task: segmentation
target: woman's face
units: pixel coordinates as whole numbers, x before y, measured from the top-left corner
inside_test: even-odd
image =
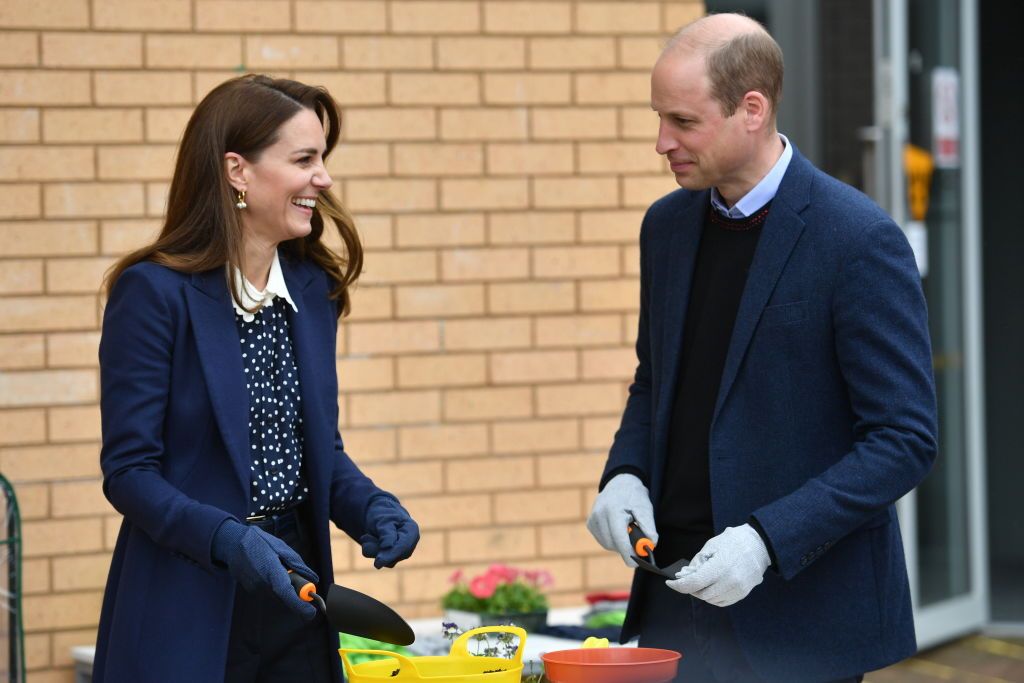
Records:
[[[246,240],[254,240],[258,243],[273,246],[284,241],[309,235],[311,228],[312,206],[320,193],[331,187],[332,181],[324,166],[323,156],[326,145],[323,127],[313,111],[303,108],[279,128],[276,142],[264,150],[254,163],[240,158],[240,172],[244,183],[246,208],[240,211]]]

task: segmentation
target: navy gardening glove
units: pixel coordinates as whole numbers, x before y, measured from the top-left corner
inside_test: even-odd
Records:
[[[248,591],[253,591],[262,586],[269,587],[275,595],[308,622],[316,616],[316,607],[300,599],[288,576],[288,568],[316,584],[318,576],[306,565],[298,554],[282,540],[255,527],[247,526],[229,518],[223,522],[214,535],[211,548],[213,559],[225,564],[234,578]]]
[[[365,515],[365,528],[367,532],[360,539],[363,557],[374,558],[374,568],[393,567],[400,561],[410,557],[420,538],[420,534],[418,525],[396,499],[385,495],[378,495],[368,503]]]

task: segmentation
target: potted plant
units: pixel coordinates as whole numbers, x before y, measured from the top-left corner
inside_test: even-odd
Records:
[[[548,605],[543,589],[553,583],[550,573],[543,570],[522,570],[501,564],[493,564],[484,573],[467,578],[460,569],[451,575],[452,588],[442,597],[442,605],[447,613],[447,621],[456,623],[463,628],[470,628],[478,625],[515,624],[533,633],[546,625]]]

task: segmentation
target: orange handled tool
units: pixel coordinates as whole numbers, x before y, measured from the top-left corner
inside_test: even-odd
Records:
[[[320,611],[326,615],[326,605],[323,599],[317,594],[315,584],[309,581],[289,568],[288,572],[289,577],[300,598],[304,601],[313,603]]]
[[[685,566],[689,564],[689,559],[681,559],[665,567],[660,567],[656,564],[654,554],[655,544],[643,531],[634,519],[628,525],[629,538],[634,552],[633,558],[641,568],[669,579],[675,579],[678,572]]]

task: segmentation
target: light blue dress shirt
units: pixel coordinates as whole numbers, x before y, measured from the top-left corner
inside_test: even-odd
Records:
[[[712,188],[711,195],[711,204],[718,213],[729,218],[738,219],[750,216],[757,212],[773,199],[792,158],[792,148],[787,138],[783,135],[779,134],[784,146],[783,153],[771,169],[750,191],[737,201],[733,207],[728,208],[716,188]]]

